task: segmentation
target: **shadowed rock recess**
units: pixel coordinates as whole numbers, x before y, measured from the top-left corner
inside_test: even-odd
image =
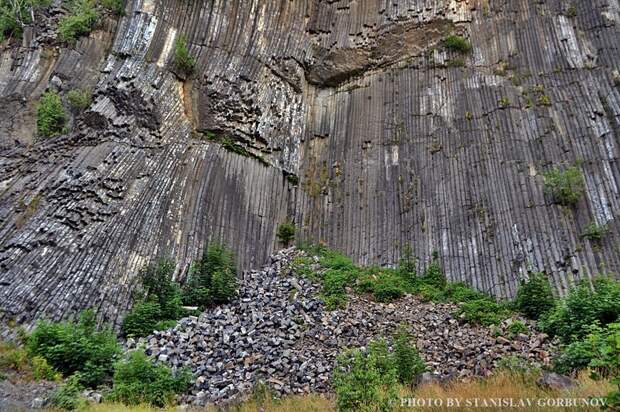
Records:
[[[261,265],[275,247],[277,226],[289,217],[298,227],[298,237],[327,243],[366,265],[396,263],[403,245],[410,244],[423,267],[436,249],[449,280],[462,281],[499,297],[511,297],[527,271],[543,270],[551,275],[560,294],[577,280],[603,271],[619,273],[619,199],[620,77],[620,5],[618,0],[575,1],[572,10],[565,1],[351,0],[129,0],[122,18],[105,17],[91,34],[70,47],[60,44],[53,29],[59,16],[41,17],[35,27],[26,27],[21,44],[4,45],[0,67],[0,318],[28,324],[40,316],[60,319],[92,305],[103,320],[118,323],[129,306],[139,268],[161,255],[175,258],[180,279],[209,239],[218,239],[235,248],[241,268]],[[48,139],[35,137],[36,101],[49,86],[65,94],[73,88],[92,88],[93,102],[83,113],[72,115],[70,134]],[[583,171],[587,191],[574,208],[557,205],[544,193],[542,174],[553,167],[576,165]],[[173,72],[174,44],[183,34],[196,61],[196,74],[183,81]],[[446,49],[440,41],[452,32],[468,38],[474,50],[466,56]],[[583,238],[581,234],[591,222],[610,228],[601,243]]]

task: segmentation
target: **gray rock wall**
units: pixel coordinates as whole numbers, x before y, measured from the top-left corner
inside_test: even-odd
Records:
[[[50,28],[35,27],[20,46],[3,49],[0,67],[0,317],[27,323],[39,317],[65,318],[90,305],[100,310],[101,319],[116,322],[129,306],[138,268],[160,256],[173,256],[177,261],[180,278],[209,239],[221,239],[236,249],[242,269],[261,264],[276,246],[276,226],[291,216],[303,238],[327,243],[366,264],[394,264],[404,244],[411,245],[423,268],[437,249],[449,279],[463,281],[502,298],[514,295],[517,282],[532,270],[547,270],[561,294],[576,280],[603,272],[618,273],[620,262],[616,216],[620,211],[618,149],[620,134],[619,42],[620,6],[617,0],[576,1],[574,11],[561,1],[443,1],[439,0],[363,1],[276,0],[129,1],[124,18],[106,18],[99,29],[70,48],[57,43]],[[65,92],[75,87],[93,87],[93,105],[72,119],[72,134],[50,139],[34,138],[36,100],[48,86]],[[587,194],[574,209],[555,205],[544,195],[542,173],[554,166],[578,163],[586,179]],[[175,75],[172,63],[175,39],[185,34],[199,70],[185,82]],[[474,52],[465,56],[444,50],[440,41],[450,32],[470,38]],[[231,137],[253,155],[244,158],[205,138],[210,133]],[[610,231],[599,245],[581,237],[584,228],[592,222],[609,225]],[[542,95],[550,98],[550,106],[536,104]]]

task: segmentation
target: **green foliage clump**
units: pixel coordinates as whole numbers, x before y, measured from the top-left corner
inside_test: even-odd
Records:
[[[160,364],[154,364],[143,352],[138,350],[130,353],[127,358],[116,363],[112,390],[108,396],[109,400],[123,403],[127,405],[134,405],[145,403],[158,407],[163,407],[172,404],[176,395],[187,390],[192,374],[186,369],[180,369],[175,373],[167,366]]]
[[[76,41],[81,36],[87,35],[93,30],[99,19],[99,14],[96,8],[96,2],[93,0],[75,0],[70,5],[70,14],[65,16],[59,21],[58,28],[58,33],[61,40],[62,41],[71,43]]]
[[[57,381],[61,379],[61,374],[57,371],[41,356],[30,356],[26,349],[13,343],[8,343],[0,342],[0,371],[11,370],[19,372],[22,378],[37,380]]]
[[[521,321],[517,321],[519,320],[513,322],[507,327],[508,337],[512,339],[519,335],[520,334],[527,334],[528,330],[527,326]]]
[[[81,314],[79,322],[55,322],[43,321],[39,322],[34,330],[27,340],[26,349],[31,356],[39,356],[43,358],[54,368],[67,377],[79,371],[79,381],[81,385],[94,388],[103,383],[111,376],[113,363],[121,352],[121,348],[111,330],[107,328],[100,330],[96,330],[94,315],[90,309]]]
[[[396,368],[397,376],[400,383],[410,385],[416,382],[417,378],[423,374],[426,370],[426,366],[415,346],[411,344],[411,337],[404,328],[401,328],[396,335],[394,339],[394,357]]]
[[[181,290],[177,283],[172,280],[175,264],[168,260],[161,260],[155,265],[150,265],[142,269],[140,275],[143,291],[143,299],[135,303],[129,314],[124,318],[122,330],[125,335],[134,337],[145,336],[162,326],[161,322],[179,319],[183,313],[181,294]]]
[[[333,375],[333,385],[336,395],[336,405],[339,412],[370,412],[390,410],[392,401],[396,398],[397,372],[394,360],[388,350],[387,345],[384,341],[370,343],[367,352],[356,349],[346,351],[337,358],[337,363]]]
[[[92,99],[92,92],[88,89],[74,89],[69,91],[67,95],[67,99],[72,108],[79,110],[83,110],[90,106]]]
[[[402,278],[413,282],[417,276],[416,269],[416,260],[413,254],[411,246],[407,244],[402,248],[401,255],[398,266],[399,273]]]
[[[62,134],[66,132],[65,123],[66,125],[67,116],[59,94],[53,91],[47,91],[40,98],[37,108],[37,133],[42,136],[47,137],[54,137]]]
[[[554,202],[567,206],[574,205],[583,197],[585,190],[585,185],[583,175],[579,168],[575,167],[571,167],[563,171],[557,168],[552,169],[544,174],[544,185],[546,193],[553,198]]]
[[[81,377],[78,372],[67,379],[67,381],[59,388],[54,392],[50,400],[51,405],[64,410],[74,410],[83,408],[87,405],[87,401],[80,396],[84,388],[81,382]]]
[[[449,50],[457,52],[464,54],[471,52],[472,46],[470,42],[466,39],[461,36],[455,35],[450,35],[444,39],[443,43],[445,47]]]
[[[587,239],[594,242],[600,242],[607,233],[609,228],[605,225],[598,225],[595,223],[591,223],[586,227],[584,232],[582,236]]]
[[[21,38],[24,26],[28,24],[32,23],[32,17],[35,9],[49,6],[52,1],[46,0],[0,0],[0,41],[3,41],[7,38]]]
[[[423,275],[421,280],[424,284],[429,285],[441,290],[445,289],[447,282],[446,278],[442,270],[437,258],[435,257],[432,262],[427,268]]]
[[[592,288],[587,282],[583,282],[577,287],[572,289],[566,297],[555,305],[553,309],[540,319],[539,325],[542,330],[550,335],[559,337],[561,341],[567,344],[584,338],[590,331],[590,326],[596,323],[603,327],[611,323],[617,322],[620,311],[620,282],[606,278],[599,278],[594,280]]]
[[[101,0],[101,4],[102,4],[104,8],[108,10],[117,16],[121,16],[125,15],[123,0]]]
[[[174,65],[177,70],[184,76],[191,76],[194,72],[196,63],[194,58],[190,54],[187,44],[186,36],[182,35],[177,38],[175,42]]]
[[[486,326],[495,325],[500,323],[510,315],[509,310],[503,305],[487,297],[486,298],[464,302],[457,312],[457,316],[462,316],[465,320],[469,322]]]
[[[543,273],[530,274],[529,280],[522,280],[515,299],[514,304],[515,308],[528,318],[536,320],[555,306],[555,301],[549,280]]]
[[[292,222],[288,221],[283,223],[278,226],[277,232],[277,236],[280,242],[287,248],[290,242],[294,240],[295,236],[295,232],[296,230],[295,226]]]
[[[188,279],[184,288],[182,298],[184,304],[204,308],[216,304],[225,303],[231,300],[236,294],[238,285],[235,260],[233,252],[221,244],[212,242],[208,244],[207,248],[200,259],[192,267]]]

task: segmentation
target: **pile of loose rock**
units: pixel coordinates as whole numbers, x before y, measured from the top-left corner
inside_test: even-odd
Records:
[[[244,274],[239,296],[234,302],[208,310],[200,316],[182,319],[173,329],[157,332],[145,339],[147,353],[174,367],[189,366],[194,373],[195,383],[185,402],[199,405],[227,402],[246,397],[261,380],[279,394],[322,392],[329,390],[330,375],[337,356],[346,347],[364,347],[371,340],[381,337],[389,337],[403,323],[417,339],[417,346],[430,369],[424,379],[465,378],[488,375],[500,359],[514,355],[542,364],[549,363],[552,346],[545,335],[535,333],[529,324],[530,332],[508,339],[499,335],[497,330],[467,324],[452,315],[458,307],[452,304],[424,303],[412,295],[390,304],[375,303],[363,297],[351,295],[347,308],[328,312],[320,299],[320,286],[291,272],[291,260],[301,252],[291,248],[271,256],[271,263],[260,271],[251,271]],[[511,319],[501,326],[506,327]]]

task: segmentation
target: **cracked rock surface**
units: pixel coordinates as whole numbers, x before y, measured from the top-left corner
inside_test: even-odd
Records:
[[[245,273],[238,298],[233,302],[207,310],[201,316],[184,318],[172,329],[157,332],[137,343],[145,345],[145,351],[159,361],[174,367],[188,366],[193,372],[195,380],[190,393],[184,397],[183,402],[201,405],[239,400],[249,395],[260,380],[282,395],[298,393],[325,392],[330,389],[330,380],[336,357],[346,348],[366,347],[371,340],[392,336],[401,324],[415,337],[416,344],[429,369],[428,379],[462,379],[489,375],[500,359],[510,356],[518,356],[539,365],[548,365],[553,347],[544,335],[536,333],[528,323],[528,331],[510,340],[500,336],[495,337],[490,328],[473,326],[451,316],[457,308],[454,304],[425,303],[411,295],[390,304],[375,303],[358,296],[351,296],[347,308],[328,312],[318,296],[319,286],[290,272],[290,261],[300,253],[293,248],[273,254],[267,267]]]
[[[547,271],[560,295],[578,280],[620,269],[619,228],[620,50],[620,6],[617,0],[576,1],[574,13],[561,0],[366,0],[258,0],[236,1],[128,0],[123,17],[104,16],[96,30],[70,47],[59,42],[54,28],[63,10],[55,9],[24,30],[23,40],[3,44],[0,62],[0,321],[31,325],[36,318],[71,318],[86,307],[95,308],[101,320],[118,325],[129,308],[139,269],[159,257],[172,257],[177,261],[176,278],[181,279],[210,238],[222,241],[236,249],[240,268],[258,267],[275,248],[277,224],[292,218],[301,238],[330,245],[364,264],[396,263],[403,245],[410,244],[422,267],[437,249],[448,278],[500,297],[513,297],[519,281],[531,271]],[[48,87],[64,95],[73,88],[91,88],[94,101],[84,112],[71,112],[68,134],[50,139],[36,138],[36,102]],[[574,208],[556,205],[543,191],[543,173],[556,165],[578,164],[584,175],[586,192]],[[174,43],[183,34],[196,61],[197,73],[183,81],[173,71]],[[446,50],[441,40],[451,32],[468,38],[474,49],[465,55]],[[591,222],[610,228],[602,242],[590,241],[581,235]],[[215,134],[229,138],[250,155],[244,157],[205,137]]]

